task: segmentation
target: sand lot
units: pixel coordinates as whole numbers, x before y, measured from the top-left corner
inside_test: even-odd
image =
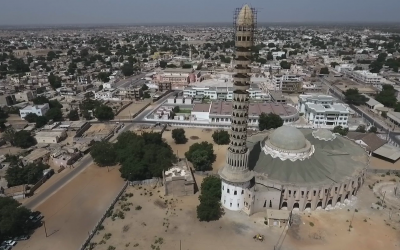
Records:
[[[208,129],[194,128],[184,128],[186,137],[188,138],[188,142],[185,144],[175,144],[175,143],[172,137],[172,130],[175,128],[169,127],[165,131],[162,136],[166,141],[171,146],[174,151],[174,153],[180,157],[184,157],[185,152],[189,151],[189,147],[195,143],[201,143],[202,141],[206,141],[210,143],[213,143],[214,147],[214,153],[217,155],[216,160],[213,164],[213,171],[216,172],[224,165],[226,155],[226,151],[229,145],[219,145],[215,144],[212,138],[212,135],[215,130]],[[190,139],[194,137],[198,137],[198,139]]]
[[[120,112],[116,117],[117,120],[120,117],[130,117],[134,115],[138,112],[149,103],[152,101],[150,100],[146,100],[139,102],[135,102],[135,101],[127,107]]]
[[[371,200],[357,201],[341,209],[326,211],[322,210],[311,212],[295,212],[300,218],[300,224],[297,228],[293,226],[287,232],[277,227],[267,227],[264,223],[265,213],[258,213],[249,217],[242,213],[226,211],[224,216],[218,221],[212,222],[199,222],[196,217],[196,207],[198,203],[198,194],[186,197],[163,197],[163,188],[148,186],[128,187],[125,198],[117,203],[113,211],[103,224],[104,229],[99,231],[92,241],[95,250],[108,250],[111,245],[117,249],[155,249],[172,250],[179,249],[180,242],[183,250],[198,250],[211,249],[232,250],[253,249],[257,250],[266,249],[273,249],[281,236],[280,250],[318,250],[322,249],[331,250],[345,249],[360,250],[375,250],[380,249],[395,250],[400,248],[400,234],[399,217],[394,217],[388,222],[387,211],[378,211],[370,209],[367,205]],[[262,233],[265,237],[265,242],[256,242],[252,238],[256,233]],[[361,191],[360,199],[366,196],[371,197],[371,190],[366,186]],[[112,214],[117,215],[120,210],[123,216],[112,219]],[[348,232],[350,219],[352,222],[352,230]],[[201,183],[201,177],[196,176],[197,181]]]
[[[52,196],[35,209],[41,211],[43,215],[49,237],[45,237],[44,227],[38,228],[29,240],[20,242],[13,249],[19,250],[23,249],[36,250],[65,250],[78,249],[86,238],[89,231],[91,231],[111,202],[121,189],[124,183],[120,177],[120,173],[116,167],[110,168],[111,172],[107,172],[107,168],[100,168],[94,165],[91,165]]]

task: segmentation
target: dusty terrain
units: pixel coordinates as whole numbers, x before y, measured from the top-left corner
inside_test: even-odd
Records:
[[[123,200],[119,201],[103,224],[104,228],[96,235],[92,241],[95,250],[107,250],[111,246],[121,249],[155,249],[172,250],[179,249],[180,242],[184,250],[209,249],[273,249],[276,244],[282,250],[318,250],[322,249],[331,250],[343,249],[362,250],[373,250],[380,249],[395,250],[400,248],[400,216],[395,213],[389,221],[388,211],[395,211],[399,214],[399,210],[381,210],[371,209],[371,204],[377,201],[368,185],[379,179],[393,179],[393,176],[375,176],[370,178],[359,194],[350,204],[339,209],[329,211],[297,212],[295,216],[299,217],[298,226],[294,225],[287,231],[277,227],[267,227],[264,223],[265,213],[259,213],[249,217],[242,213],[226,211],[224,216],[219,221],[211,222],[199,222],[196,217],[196,207],[198,203],[198,194],[186,197],[164,197],[162,187],[142,186],[128,188]],[[258,233],[264,234],[266,240],[262,242],[256,242],[251,238]],[[196,175],[196,181],[200,184],[202,178]],[[123,218],[117,216],[120,210]],[[352,226],[349,232],[350,221]]]
[[[152,101],[150,100],[145,100],[139,102],[135,101],[120,112],[115,118],[116,119],[120,118],[123,119],[127,117],[131,117],[133,116],[150,102]]]
[[[78,249],[86,238],[89,231],[91,231],[111,202],[121,189],[124,183],[120,177],[120,173],[116,167],[111,168],[109,173],[106,168],[100,168],[94,165],[91,165],[76,177],[63,187],[54,195],[38,206],[35,210],[41,211],[44,216],[48,237],[45,234],[44,227],[38,228],[29,240],[20,242],[13,249],[19,250],[23,249],[36,250],[65,250]],[[49,183],[54,180],[50,179]],[[60,176],[64,173],[59,173]]]
[[[189,147],[195,143],[201,143],[202,141],[206,141],[210,143],[213,143],[214,147],[214,153],[217,155],[216,160],[213,164],[213,171],[216,172],[222,167],[225,161],[226,151],[229,145],[219,145],[215,144],[212,138],[212,135],[215,129],[188,128],[184,128],[186,137],[189,141],[185,144],[175,144],[175,143],[172,137],[172,129],[175,128],[168,127],[166,131],[163,133],[163,137],[166,141],[172,148],[175,154],[180,157],[184,157],[185,152],[189,151]]]

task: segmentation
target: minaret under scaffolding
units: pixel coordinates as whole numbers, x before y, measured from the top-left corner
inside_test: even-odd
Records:
[[[222,180],[222,189],[221,202],[224,207],[230,210],[241,210],[244,206],[244,190],[250,186],[250,180],[254,177],[248,166],[249,151],[246,144],[247,138],[247,129],[249,101],[250,76],[251,70],[250,66],[252,56],[251,49],[254,44],[254,34],[256,27],[256,10],[245,4],[241,9],[237,9],[234,16],[235,38],[235,61],[232,109],[230,140],[230,144],[227,153],[225,165],[219,173]]]

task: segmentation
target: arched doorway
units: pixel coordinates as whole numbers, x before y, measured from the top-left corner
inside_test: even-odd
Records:
[[[352,193],[353,197],[354,196],[356,195],[356,191],[358,190],[354,189]]]
[[[348,192],[345,197],[345,199],[349,199],[349,192]]]
[[[282,209],[283,208],[287,208],[287,206],[288,206],[286,201],[282,203],[281,208]]]
[[[322,209],[322,201],[320,201],[317,203],[317,207],[321,207]]]
[[[299,208],[299,203],[297,201],[295,204],[294,202],[293,209],[295,208]]]
[[[340,203],[341,201],[341,197],[342,196],[338,197],[336,203]]]
[[[307,209],[307,208],[311,209],[311,203],[310,202],[306,204],[305,209]]]
[[[327,205],[331,205],[332,207],[332,199],[330,199],[327,204]]]

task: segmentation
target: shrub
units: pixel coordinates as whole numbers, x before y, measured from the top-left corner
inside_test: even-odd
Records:
[[[309,222],[309,224],[312,228],[314,225],[314,223],[313,222]]]
[[[139,205],[135,207],[135,210],[141,210],[143,208]]]

